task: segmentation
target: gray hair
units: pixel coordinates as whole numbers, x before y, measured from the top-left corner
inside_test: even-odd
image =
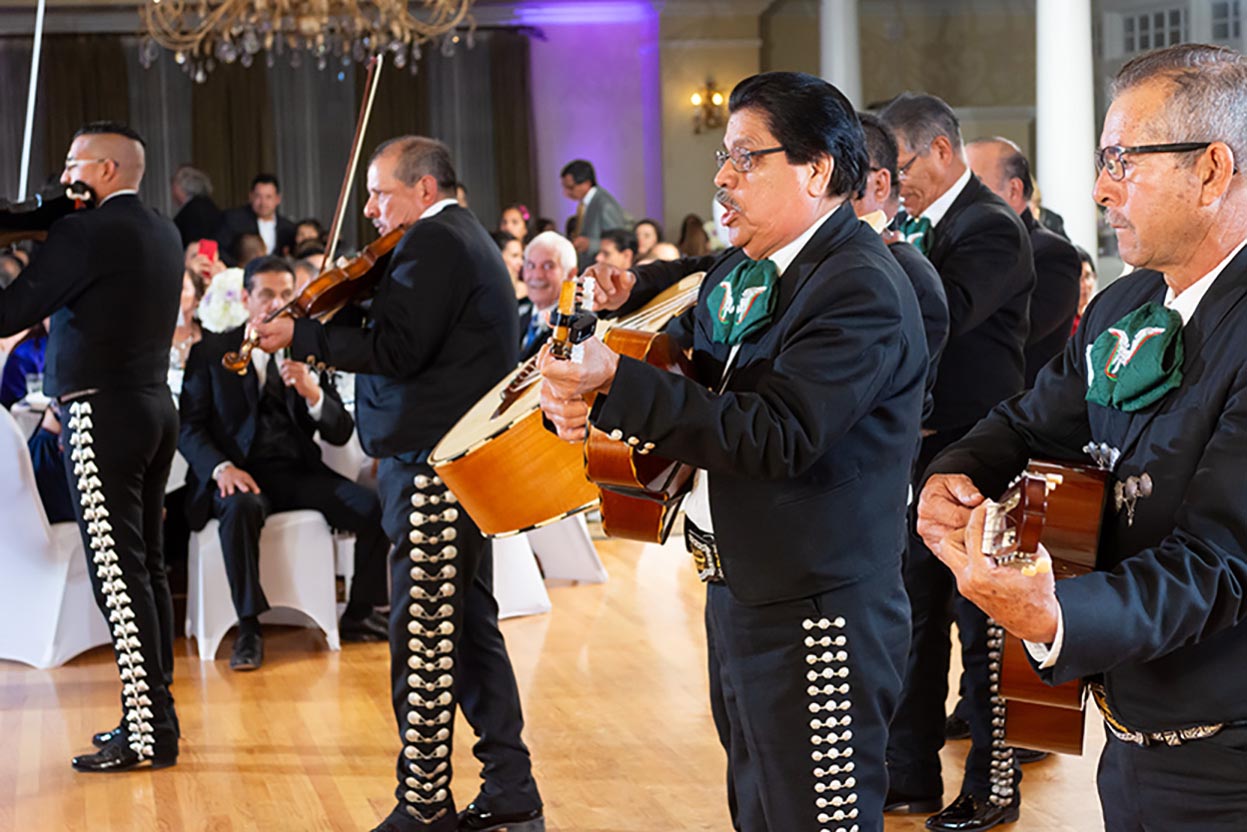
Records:
[[[574,246],[568,239],[554,231],[546,231],[535,236],[524,249],[524,256],[526,261],[532,249],[539,247],[552,249],[556,255],[561,267],[565,273],[570,272],[577,264],[577,254]]]
[[[176,170],[172,181],[189,197],[202,196],[211,196],[213,188],[210,178],[206,173],[190,165],[181,165]]]
[[[1125,64],[1112,82],[1111,93],[1114,98],[1135,87],[1157,80],[1169,81],[1171,89],[1159,127],[1165,134],[1160,141],[1223,142],[1231,148],[1237,164],[1247,159],[1247,78],[1247,58],[1227,47],[1202,44],[1182,44],[1142,54]]]
[[[443,143],[435,139],[416,135],[405,135],[387,141],[381,144],[372,155],[370,164],[386,153],[394,152],[398,157],[394,177],[408,187],[412,187],[424,176],[433,176],[436,181],[439,193],[452,197],[456,195],[457,176],[452,163],[449,148]]]
[[[947,138],[954,152],[962,148],[962,136],[958,118],[950,106],[938,97],[923,93],[905,92],[893,99],[879,114],[881,120],[901,138],[912,152],[921,152],[930,146],[935,139],[941,136]]]

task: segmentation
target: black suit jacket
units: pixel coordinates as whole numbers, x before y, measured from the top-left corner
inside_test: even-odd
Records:
[[[924,420],[930,417],[934,402],[934,390],[940,359],[948,338],[949,328],[949,315],[947,298],[938,273],[928,259],[912,245],[903,241],[889,244],[888,248],[909,279],[917,297],[921,312],[929,359],[923,414]]]
[[[523,342],[535,312],[533,305],[526,297],[519,301],[518,309],[519,345],[519,361],[524,362],[536,355],[540,352],[541,348],[549,339],[552,333],[552,329],[542,326],[533,342],[525,349]]]
[[[1080,294],[1081,261],[1074,246],[1067,240],[1037,222],[1028,209],[1021,215],[1030,237],[1036,275],[1036,284],[1031,297],[1029,318],[1030,330],[1024,352],[1026,388],[1032,387],[1040,369],[1062,351],[1072,329]]]
[[[413,224],[393,251],[370,308],[371,320],[367,328],[326,327],[307,319],[296,321],[292,352],[296,357],[356,372],[356,404],[360,438],[365,451],[374,458],[398,457],[414,462],[430,450],[457,420],[517,363],[518,334],[515,296],[507,268],[487,231],[470,212],[456,205]]]
[[[187,460],[188,512],[192,529],[201,529],[208,519],[212,504],[213,472],[219,464],[228,461],[245,470],[247,458],[255,438],[261,391],[256,373],[251,368],[242,376],[223,367],[221,361],[226,352],[237,351],[243,341],[242,326],[221,334],[205,332],[202,340],[193,346],[188,356],[180,399],[180,425],[179,449]],[[285,402],[300,434],[299,455],[310,466],[320,462],[321,452],[315,440],[317,430],[326,442],[340,446],[349,441],[354,429],[353,420],[343,405],[331,380],[322,373],[319,381],[324,397],[320,420],[311,419],[306,401],[291,387],[284,388]]]
[[[1041,674],[1050,684],[1103,673],[1110,707],[1132,728],[1153,731],[1247,718],[1247,522],[1243,483],[1247,452],[1242,432],[1247,421],[1247,254],[1236,257],[1212,285],[1183,331],[1183,384],[1152,406],[1131,414],[1086,402],[1088,348],[1107,328],[1148,301],[1163,302],[1165,287],[1160,274],[1142,270],[1116,281],[1093,300],[1061,355],[1039,372],[1034,389],[1002,405],[932,463],[929,471],[968,473],[985,494],[997,496],[1031,456],[1090,462],[1081,449],[1088,442],[1103,442],[1122,451],[1113,475],[1120,480],[1147,472],[1155,484],[1153,495],[1138,501],[1132,525],[1125,511],[1113,511],[1103,529],[1096,572],[1056,583],[1066,630],[1057,665]]]
[[[843,204],[815,234],[780,278],[777,312],[771,326],[743,342],[723,393],[715,394],[706,385],[718,385],[731,348],[712,342],[707,295],[744,255],[732,248],[715,261],[703,283],[699,304],[667,327],[680,343],[691,348],[699,382],[623,357],[609,395],[597,399],[591,417],[596,427],[654,445],[653,453],[692,464],[709,472],[710,506],[727,582],[735,598],[749,605],[813,596],[887,569],[899,576],[907,492],[916,449],[928,362],[920,310],[910,282],[876,233]]]
[[[257,217],[249,204],[224,211],[222,215],[221,224],[215,236],[220,246],[221,257],[227,264],[232,266],[237,264],[238,253],[236,249],[238,238],[245,234],[259,234]],[[293,251],[296,228],[295,224],[279,212],[276,216],[276,250],[274,254],[285,255]]]
[[[1024,389],[1023,351],[1029,327],[1028,306],[1035,279],[1029,236],[1018,214],[973,176],[933,230],[928,256],[943,281],[949,311],[950,328],[935,387],[934,411],[927,426],[938,431],[965,429],[987,414],[993,406]]]
[[[170,347],[177,318],[183,270],[183,252],[175,225],[143,205],[136,195],[116,195],[97,208],[78,212],[56,220],[39,252],[17,280],[0,292],[0,338],[28,328],[50,315],[52,322],[46,354],[44,390],[53,396],[94,388],[105,390],[132,389],[166,384]]]
[[[222,224],[223,216],[221,211],[210,196],[200,195],[190,199],[178,210],[173,220],[180,231],[183,247],[187,246],[192,242],[203,239],[215,239]]]

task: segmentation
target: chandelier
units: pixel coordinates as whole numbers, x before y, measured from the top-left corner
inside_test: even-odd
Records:
[[[305,52],[322,71],[335,61],[345,66],[388,52],[395,68],[409,65],[414,75],[424,43],[441,39],[440,49],[446,56],[452,55],[461,38],[456,29],[467,25],[467,46],[472,46],[472,19],[468,12],[473,0],[145,0],[140,9],[145,31],[139,59],[148,68],[158,58],[160,46],[173,52],[176,63],[201,84],[217,63],[239,63],[247,67],[262,59],[270,68],[283,58],[293,67],[301,66]]]

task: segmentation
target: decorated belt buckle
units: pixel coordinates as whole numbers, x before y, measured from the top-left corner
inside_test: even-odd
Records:
[[[702,531],[686,520],[685,525],[685,538],[686,548],[692,556],[699,579],[706,583],[724,581],[724,575],[713,535]]]

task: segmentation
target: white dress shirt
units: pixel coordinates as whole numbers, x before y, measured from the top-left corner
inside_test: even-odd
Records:
[[[957,179],[955,183],[929,205],[919,217],[929,219],[933,228],[942,220],[953,203],[970,181],[972,171],[968,166],[961,176]]]
[[[684,504],[685,517],[699,529],[711,534],[714,529],[710,508],[709,495],[708,472],[703,469],[695,470],[693,488]],[[836,209],[833,208],[817,220],[798,237],[775,252],[768,259],[775,263],[778,275],[781,279],[787,269],[806,244]],[[723,381],[727,378],[731,371],[740,345],[732,345],[723,373]]]
[[[277,253],[277,234],[276,230],[277,224],[275,217],[268,220],[257,218],[257,224],[259,233],[265,244],[266,249],[269,254]]]
[[[124,195],[137,195],[138,191],[134,189],[121,189],[110,194],[100,201],[99,205],[102,205],[114,197]]]
[[[439,213],[449,206],[458,205],[457,199],[453,198],[446,198],[432,205],[421,215],[419,219],[427,219]]]
[[[1163,306],[1178,312],[1185,327],[1190,321],[1203,298],[1224,269],[1247,245],[1247,240],[1243,240],[1218,264],[1209,272],[1179,294],[1175,296],[1172,288],[1167,288]],[[1039,664],[1041,669],[1046,669],[1054,666],[1058,660],[1064,637],[1064,626],[1063,615],[1058,604],[1058,625],[1056,635],[1051,645],[1025,641],[1025,645],[1032,658]]]

